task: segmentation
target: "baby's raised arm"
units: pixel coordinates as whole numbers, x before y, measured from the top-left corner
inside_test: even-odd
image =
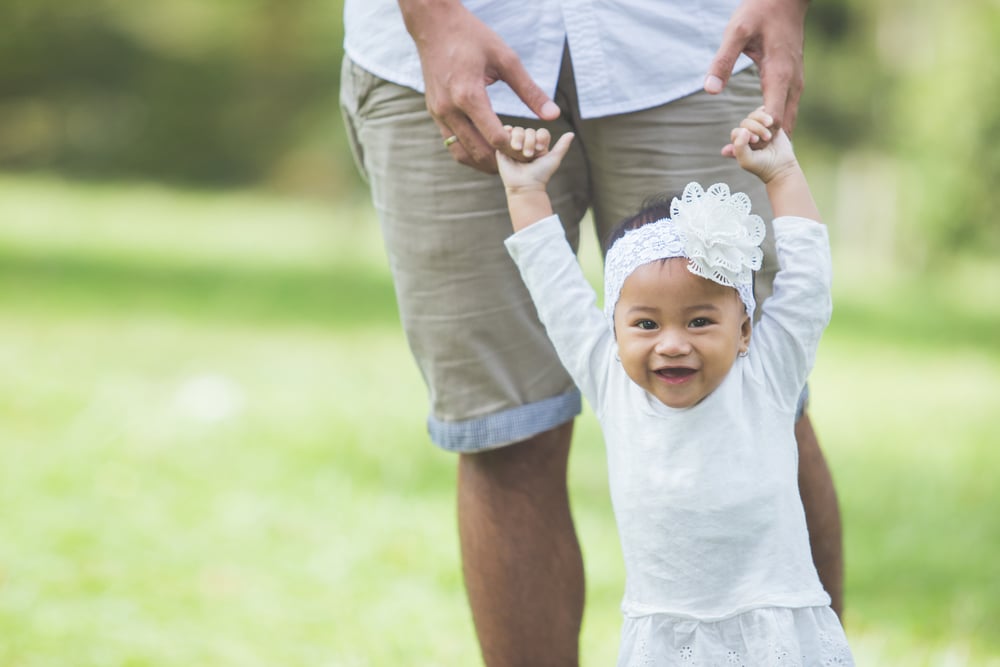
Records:
[[[553,211],[546,189],[547,183],[568,151],[574,135],[570,133],[564,134],[550,149],[551,135],[548,130],[507,126],[511,148],[522,153],[529,162],[518,162],[498,151],[497,156],[498,169],[504,185],[513,228],[518,231],[551,215]]]
[[[731,133],[731,142],[722,149],[723,155],[734,157],[742,168],[758,176],[766,185],[769,198],[775,217],[786,216],[798,216],[820,221],[820,215],[804,175],[797,161],[790,141],[782,129],[775,130],[773,118],[761,107],[750,113]]]

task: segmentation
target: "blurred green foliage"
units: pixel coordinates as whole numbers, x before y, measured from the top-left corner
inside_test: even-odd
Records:
[[[798,136],[824,153],[828,161],[839,161],[848,153],[875,154],[890,165],[894,178],[871,186],[888,191],[887,212],[902,230],[894,249],[923,264],[956,250],[981,252],[1000,249],[1000,227],[995,222],[995,213],[1000,207],[1000,196],[995,186],[1000,178],[1000,63],[995,56],[1000,33],[1000,2],[939,3],[928,0],[818,0],[810,4],[806,49],[806,91],[801,104]]]
[[[0,167],[11,169],[53,169],[78,176],[147,178],[202,184],[245,184],[282,178],[317,162],[329,189],[341,177],[354,184],[353,172],[341,146],[337,97],[342,36],[342,2],[311,0],[172,0],[166,3],[102,0],[84,3],[61,0],[9,0],[0,5]]]
[[[174,0],[164,3],[117,0],[7,0],[0,5],[0,170],[55,170],[73,176],[148,179],[207,185],[258,185],[336,197],[360,188],[341,127],[337,97],[342,38],[342,0]],[[846,164],[873,191],[856,193],[861,202],[876,195],[879,209],[907,230],[891,239],[894,249],[924,260],[944,251],[1000,247],[1000,235],[992,218],[1000,203],[995,185],[1000,179],[1000,63],[991,56],[1000,35],[1000,2],[936,3],[929,0],[814,0],[810,6],[806,45],[807,84],[796,133],[797,141],[828,165]]]

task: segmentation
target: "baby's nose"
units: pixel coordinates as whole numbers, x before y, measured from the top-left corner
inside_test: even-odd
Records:
[[[658,354],[669,356],[680,356],[686,354],[690,351],[690,346],[686,336],[683,332],[673,328],[666,328],[662,332],[657,341],[655,349]]]

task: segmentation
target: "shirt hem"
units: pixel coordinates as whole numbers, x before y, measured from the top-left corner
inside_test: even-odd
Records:
[[[803,608],[826,607],[831,604],[831,598],[824,592],[822,597],[817,596],[799,600],[764,600],[740,606],[731,611],[719,612],[712,614],[699,614],[693,612],[658,608],[634,603],[622,606],[622,614],[627,618],[640,618],[650,616],[668,616],[673,618],[712,623],[724,621],[758,609],[776,608],[799,609]]]

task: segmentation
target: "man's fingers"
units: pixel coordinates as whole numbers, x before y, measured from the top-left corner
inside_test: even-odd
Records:
[[[786,103],[784,116],[780,125],[790,137],[794,129],[797,118],[798,108],[803,88],[803,84],[796,86],[794,85],[790,88]]]
[[[502,63],[499,74],[499,78],[506,82],[517,96],[541,119],[551,121],[559,117],[561,110],[551,99],[547,93],[539,87],[531,77],[519,59],[513,58]]]
[[[498,170],[496,162],[495,153],[490,154],[489,159],[477,159],[459,144],[454,144],[452,154],[455,160],[461,164],[471,167],[481,172],[488,174],[496,174]]]
[[[762,85],[765,108],[774,121],[772,125],[776,128],[782,127],[787,101],[787,89],[781,90],[774,87],[766,87]]]
[[[454,135],[458,141],[450,142],[447,148],[457,162],[487,173],[496,173],[495,148],[476,124],[473,117],[456,108],[448,114],[435,119],[444,139]],[[490,107],[488,98],[484,94],[483,99],[486,105],[486,114],[480,108],[476,113],[476,118],[490,129],[486,130],[501,137],[500,144],[509,151],[509,134]]]
[[[479,132],[466,120],[454,120],[450,126],[439,122],[439,127],[443,136],[446,140],[452,136],[456,137],[456,141],[448,141],[445,147],[457,162],[474,168],[485,173],[496,173],[497,169],[494,149],[485,140]]]
[[[790,104],[786,106],[786,112],[782,122],[782,128],[790,137],[794,129],[797,118],[797,104]]]
[[[454,135],[459,139],[447,147],[457,161],[488,173],[496,173],[496,151],[500,152],[517,161],[523,161],[539,150],[534,146],[535,138],[521,141],[515,147],[511,140],[510,129],[503,124],[493,109],[485,88],[465,89],[466,94],[454,96],[448,110],[440,109],[435,116],[444,137]],[[528,106],[542,118],[553,119],[559,116],[560,110],[534,82],[516,57],[504,63],[500,78],[506,81]]]
[[[428,104],[428,109],[440,128],[444,137],[454,135],[459,139],[448,148],[457,161],[488,173],[496,173],[495,149],[509,149],[508,133],[494,111],[492,105],[484,87],[480,83],[475,85],[453,86],[445,97],[438,96]]]
[[[761,85],[765,109],[773,118],[775,128],[784,127],[788,110],[792,109],[794,123],[794,110],[797,106],[802,84],[801,79],[797,79],[794,65],[790,62],[773,59],[768,61],[767,66],[761,68]]]

